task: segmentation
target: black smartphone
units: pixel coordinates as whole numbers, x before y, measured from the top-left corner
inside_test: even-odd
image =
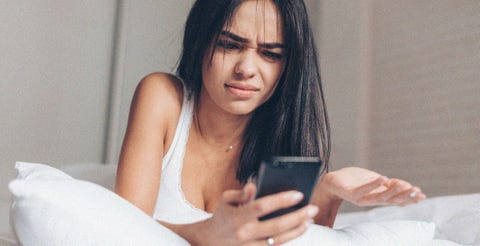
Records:
[[[321,174],[323,162],[319,158],[313,157],[281,156],[274,156],[269,159],[262,161],[259,170],[257,182],[257,189],[256,198],[284,191],[295,190],[302,192],[304,196],[302,201],[292,207],[279,210],[259,218],[259,220],[264,220],[279,216],[296,210],[308,204],[314,188]]]

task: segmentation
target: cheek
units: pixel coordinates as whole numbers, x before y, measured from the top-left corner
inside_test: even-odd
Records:
[[[218,80],[222,80],[230,71],[231,64],[228,63],[229,61],[228,57],[224,56],[223,52],[215,52],[211,61],[211,63],[209,58],[204,59],[204,64],[202,68],[202,72],[204,80],[209,80],[206,82],[213,82]]]
[[[277,88],[280,79],[284,71],[285,62],[284,64],[284,62],[280,64],[274,64],[269,67],[267,75],[269,79],[266,79],[265,84],[266,93],[263,98],[262,103],[265,103],[274,93]]]
[[[283,63],[281,64],[275,64],[269,67],[267,71],[267,75],[268,77],[266,85],[269,88],[267,89],[272,91],[272,95],[283,73],[284,68],[284,64]]]

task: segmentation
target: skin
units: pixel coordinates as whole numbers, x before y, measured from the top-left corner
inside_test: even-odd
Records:
[[[302,194],[295,191],[284,192],[254,200],[256,190],[253,184],[241,185],[234,177],[239,160],[243,133],[252,113],[273,94],[284,67],[283,50],[276,44],[282,44],[282,24],[275,5],[270,1],[260,4],[255,1],[244,1],[234,14],[232,27],[220,36],[220,43],[212,44],[211,49],[215,49],[212,62],[206,55],[202,69],[204,82],[196,106],[193,123],[190,129],[181,176],[182,180],[181,187],[186,199],[194,206],[214,214],[211,219],[191,224],[174,225],[159,221],[186,239],[193,245],[210,245],[220,242],[227,245],[265,245],[267,237],[273,237],[276,244],[285,243],[303,234],[311,223],[332,226],[338,209],[344,199],[361,206],[380,205],[404,205],[419,201],[425,197],[418,188],[405,181],[387,178],[369,170],[358,168],[345,168],[324,175],[315,190],[311,204],[289,214],[261,222],[257,218],[279,209],[292,206],[301,200]],[[147,76],[138,85],[132,102],[128,125],[120,157],[115,188],[115,192],[152,216],[159,189],[163,156],[171,145],[181,111],[183,95],[182,86],[176,78],[167,74],[155,73]],[[417,196],[412,198],[407,195],[418,190]],[[234,149],[226,151],[227,146],[234,144]]]

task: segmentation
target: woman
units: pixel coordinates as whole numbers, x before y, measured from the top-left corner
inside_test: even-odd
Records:
[[[197,0],[187,19],[182,54],[176,77],[168,74],[156,73],[147,76],[139,83],[132,102],[128,126],[122,149],[117,175],[116,192],[193,244],[210,245],[219,243],[237,245],[282,244],[298,237],[305,232],[310,223],[332,226],[338,209],[344,199],[361,206],[387,204],[404,205],[421,200],[425,197],[418,188],[405,181],[387,178],[371,171],[359,168],[347,168],[325,174],[316,188],[311,204],[286,215],[260,222],[258,217],[282,208],[290,207],[301,200],[302,194],[293,190],[254,200],[255,186],[247,181],[251,178],[255,178],[260,160],[270,155],[317,156],[327,163],[330,150],[329,129],[313,39],[303,0],[257,0],[249,1],[227,0],[223,1]]]

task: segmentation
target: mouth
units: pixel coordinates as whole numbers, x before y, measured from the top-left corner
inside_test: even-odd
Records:
[[[227,87],[232,88],[240,90],[249,91],[258,91],[260,90],[256,87],[251,85],[241,84],[234,84],[228,83],[224,85]]]
[[[228,92],[236,97],[243,99],[247,99],[253,97],[256,92],[260,91],[260,89],[251,85],[241,84],[236,84],[228,83],[224,85]]]

